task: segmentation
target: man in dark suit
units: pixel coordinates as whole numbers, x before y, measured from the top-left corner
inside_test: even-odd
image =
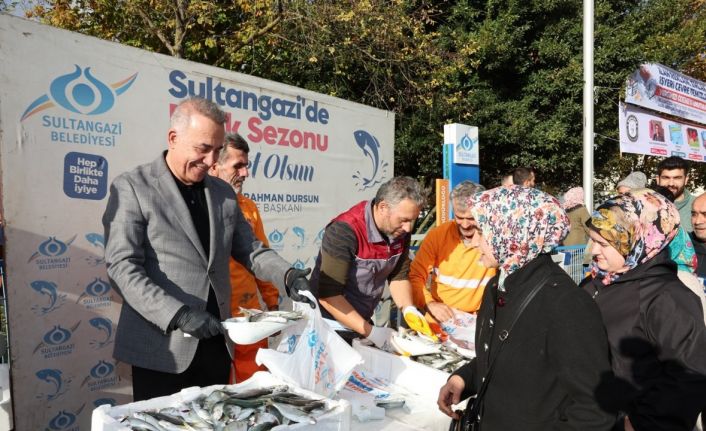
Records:
[[[272,282],[294,300],[307,300],[298,292],[309,289],[306,271],[293,268],[277,254],[257,240],[240,210],[232,187],[220,179],[207,175],[209,169],[216,161],[224,141],[225,114],[213,102],[195,98],[181,103],[174,111],[168,133],[168,149],[155,160],[117,177],[111,185],[109,200],[103,218],[106,242],[105,253],[109,279],[124,301],[116,334],[114,358],[132,365],[134,399],[139,400],[172,394],[186,387],[227,383],[230,363],[229,353],[222,333],[221,320],[230,317],[229,257],[233,257],[258,278]]]

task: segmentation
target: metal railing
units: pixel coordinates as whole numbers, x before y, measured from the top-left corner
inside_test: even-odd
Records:
[[[586,244],[582,245],[566,246],[561,246],[556,248],[553,253],[554,261],[562,267],[572,278],[578,285],[585,277],[586,275],[583,263],[585,256]]]

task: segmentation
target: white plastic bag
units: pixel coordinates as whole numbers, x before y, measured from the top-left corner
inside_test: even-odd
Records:
[[[276,350],[268,349],[259,349],[256,358],[257,365],[264,364],[273,375],[290,382],[304,389],[312,391],[329,398],[333,397],[345,384],[354,368],[362,362],[362,357],[325,323],[318,308],[311,309],[309,305],[294,302],[295,310],[301,310],[304,315],[303,321],[283,330],[281,340]]]
[[[475,336],[477,315],[454,309],[454,317],[446,321],[441,323],[441,327],[449,336],[449,340],[459,347],[473,352],[473,356],[475,356]]]

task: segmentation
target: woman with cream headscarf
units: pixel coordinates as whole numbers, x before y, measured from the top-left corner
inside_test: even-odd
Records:
[[[588,241],[588,232],[585,223],[590,217],[584,203],[584,191],[582,187],[573,187],[564,194],[562,205],[568,216],[571,224],[569,233],[562,243],[564,246],[585,245]]]
[[[598,310],[591,300],[551,258],[548,253],[561,242],[568,232],[568,218],[556,199],[536,189],[516,186],[498,188],[477,194],[468,202],[479,229],[473,241],[482,253],[481,261],[484,266],[499,268],[499,273],[488,283],[478,316],[476,332],[476,358],[455,372],[440,391],[438,402],[441,411],[457,419],[459,414],[451,411],[451,406],[463,399],[483,391],[481,427],[483,431],[610,430],[615,418],[600,408],[595,395],[601,380],[611,376],[607,341]],[[536,288],[540,288],[513,325],[513,321],[520,307]],[[489,375],[490,363],[494,369]]]
[[[649,189],[639,189],[611,198],[596,209],[588,223],[589,233],[593,241],[591,275],[581,285],[596,301],[606,327],[612,355],[612,370],[622,383],[620,390],[612,391],[617,395],[613,406],[625,416],[623,421],[625,429],[638,431],[675,430],[691,431],[699,413],[706,404],[706,331],[698,298],[677,278],[677,266],[670,257],[669,244],[677,234],[680,220],[677,208],[662,195]]]

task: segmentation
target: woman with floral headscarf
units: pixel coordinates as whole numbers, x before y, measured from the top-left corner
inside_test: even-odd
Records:
[[[497,188],[475,195],[468,204],[479,229],[472,245],[480,248],[482,265],[499,268],[499,273],[488,283],[478,316],[476,332],[476,358],[455,372],[440,391],[438,405],[441,411],[458,420],[460,414],[452,412],[451,407],[462,399],[478,393],[487,377],[488,381],[482,401],[482,431],[610,430],[616,417],[602,410],[594,397],[601,379],[611,375],[608,346],[598,309],[591,300],[551,258],[548,253],[567,235],[569,220],[556,199],[538,190],[519,186]],[[541,286],[512,326],[511,322],[518,310],[535,286]],[[487,375],[492,362],[493,372]]]
[[[621,387],[612,391],[616,396],[612,401],[614,408],[626,416],[622,422],[626,430],[648,431],[659,430],[678,430],[691,431],[701,410],[706,404],[706,331],[698,298],[678,280],[676,263],[671,259],[668,246],[679,230],[679,214],[677,208],[662,195],[649,189],[638,189],[610,199],[598,207],[587,224],[594,244],[592,250],[591,276],[581,286],[593,296],[600,310],[606,327],[612,355],[612,367]]]

